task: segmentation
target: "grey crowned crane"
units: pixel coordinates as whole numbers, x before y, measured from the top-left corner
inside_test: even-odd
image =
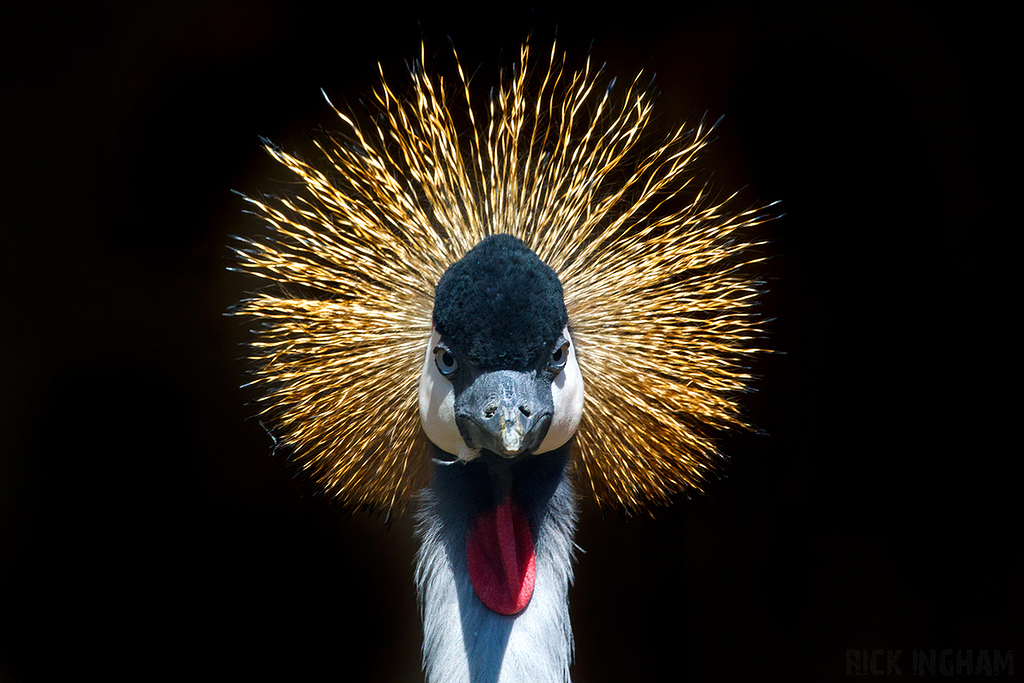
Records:
[[[460,67],[458,93],[414,65],[410,95],[400,99],[384,81],[374,98],[378,111],[370,122],[336,109],[344,131],[314,137],[323,159],[310,163],[267,143],[267,151],[293,173],[299,189],[284,195],[245,198],[270,229],[237,249],[240,270],[270,282],[237,310],[261,323],[253,347],[256,381],[267,388],[263,411],[309,473],[350,505],[401,512],[414,502],[419,522],[416,580],[424,627],[424,669],[430,683],[569,681],[573,647],[568,606],[579,490],[603,504],[632,512],[667,503],[678,491],[697,489],[718,458],[713,432],[744,425],[735,398],[751,380],[744,366],[760,334],[753,306],[759,284],[744,273],[757,258],[745,230],[765,219],[762,210],[733,211],[692,184],[692,161],[707,143],[710,129],[681,127],[662,139],[645,135],[653,105],[636,80],[619,94],[588,64],[571,73],[553,45],[546,68],[532,72],[525,44],[518,63],[480,108]]]

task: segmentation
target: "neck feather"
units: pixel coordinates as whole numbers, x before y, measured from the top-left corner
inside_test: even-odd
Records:
[[[417,556],[416,582],[424,628],[424,666],[429,683],[568,683],[573,644],[566,594],[572,581],[573,543],[577,517],[576,496],[566,474],[569,444],[555,451],[531,457],[511,467],[513,493],[530,522],[536,556],[536,585],[529,605],[515,617],[492,612],[476,596],[467,571],[466,538],[475,515],[492,505],[492,476],[485,462],[437,461],[430,486],[420,496],[417,533],[421,546]]]

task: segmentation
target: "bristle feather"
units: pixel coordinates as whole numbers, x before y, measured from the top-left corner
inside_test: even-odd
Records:
[[[564,57],[554,46],[531,94],[528,44],[521,48],[520,61],[481,109],[472,100],[469,82],[456,54],[461,112],[469,119],[468,131],[459,131],[443,79],[429,77],[421,67],[410,69],[413,97],[399,98],[385,80],[373,96],[380,118],[364,123],[329,102],[345,133],[317,135],[315,142],[327,163],[323,167],[306,162],[265,140],[264,149],[294,175],[301,189],[285,198],[246,199],[271,230],[269,240],[242,239],[246,248],[234,248],[241,270],[281,285],[278,292],[260,292],[240,304],[238,312],[266,323],[252,347],[257,379],[268,391],[263,406],[303,464],[332,492],[355,504],[400,509],[426,481],[430,461],[417,410],[417,380],[431,326],[433,288],[447,267],[489,234],[510,233],[520,238],[559,274],[588,394],[575,448],[576,473],[599,502],[634,510],[668,502],[673,493],[699,487],[719,457],[711,431],[746,426],[734,397],[750,383],[743,362],[758,351],[759,323],[751,308],[760,290],[745,270],[760,260],[745,232],[767,219],[759,208],[733,213],[734,196],[715,202],[704,187],[677,209],[678,197],[694,183],[692,166],[714,127],[679,128],[655,143],[647,133],[654,105],[635,78],[619,100],[586,60],[582,70],[567,74]],[[317,294],[315,299],[288,295],[295,286]]]

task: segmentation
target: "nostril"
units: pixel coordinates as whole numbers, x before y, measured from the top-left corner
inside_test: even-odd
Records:
[[[484,417],[489,420],[497,411],[497,406],[492,406],[487,407],[484,411]]]
[[[521,405],[519,408],[520,412],[526,417],[530,417],[531,415],[531,411],[529,407],[525,405]]]

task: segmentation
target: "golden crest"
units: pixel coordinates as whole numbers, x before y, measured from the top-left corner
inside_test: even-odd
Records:
[[[418,414],[417,383],[431,324],[433,289],[447,268],[487,235],[509,233],[520,238],[560,276],[586,390],[584,413],[573,450],[577,478],[600,502],[633,510],[668,502],[672,493],[699,485],[718,457],[712,432],[743,425],[735,398],[751,380],[744,364],[756,352],[760,329],[752,308],[759,288],[747,271],[759,258],[746,234],[765,218],[762,208],[736,212],[695,184],[692,163],[708,142],[710,127],[680,128],[665,136],[649,134],[654,105],[636,79],[620,94],[588,63],[572,72],[553,45],[545,69],[531,71],[529,45],[523,45],[518,65],[480,106],[460,65],[457,91],[414,67],[409,97],[399,98],[385,80],[375,94],[376,117],[367,122],[335,109],[344,130],[317,138],[322,160],[308,163],[269,144],[266,150],[293,173],[298,187],[290,196],[246,199],[270,229],[266,237],[244,240],[238,269],[276,284],[243,302],[237,311],[263,324],[252,347],[257,381],[267,389],[263,408],[302,463],[328,490],[353,504],[400,510],[427,481],[431,459]],[[460,128],[449,97],[469,126]]]

